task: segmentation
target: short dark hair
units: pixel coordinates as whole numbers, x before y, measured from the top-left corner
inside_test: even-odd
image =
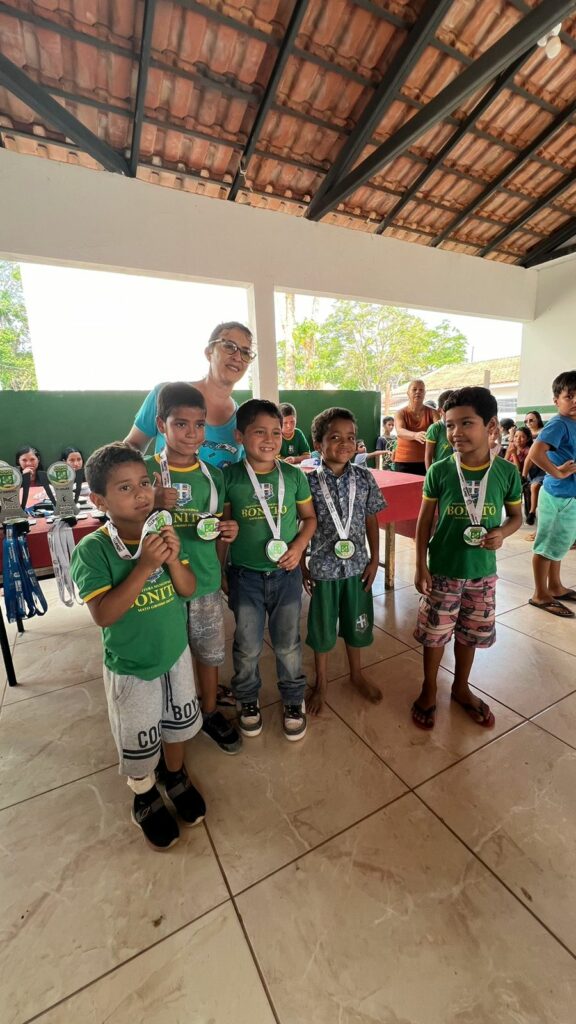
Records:
[[[514,436],[515,440],[518,434],[524,434],[526,441],[526,446],[529,447],[532,445],[534,438],[533,440],[532,434],[529,427],[525,426],[522,426],[517,428]]]
[[[387,415],[382,418],[382,424],[384,424],[388,422],[394,422],[394,417],[391,415]]]
[[[181,407],[186,407],[197,408],[206,412],[206,402],[204,397],[198,389],[187,383],[183,382],[176,382],[163,385],[157,397],[157,414],[164,422],[168,417],[174,408]]]
[[[528,416],[534,416],[537,421],[538,429],[542,429],[544,425],[542,417],[538,410],[532,410],[525,414],[524,421],[525,424]],[[554,390],[554,396],[557,397],[561,393],[562,387],[558,393],[558,395]]]
[[[23,455],[30,453],[33,453],[38,458],[39,462],[38,469],[43,469],[42,462],[42,458],[40,453],[38,449],[33,446],[29,445],[23,445],[16,451],[15,456],[15,465],[19,467],[19,458]]]
[[[67,461],[68,456],[76,452],[81,456],[84,462],[84,457],[82,451],[77,447],[73,446],[69,446],[64,448],[62,452],[60,457],[61,461]]]
[[[559,397],[563,390],[567,390],[571,391],[576,389],[576,370],[566,371],[559,374],[554,380],[552,384],[552,388],[554,397]]]
[[[447,399],[444,409],[445,413],[453,408],[465,406],[469,406],[473,408],[476,414],[481,417],[485,425],[493,418],[497,416],[498,409],[496,399],[487,388],[479,386],[467,386],[462,388],[454,390],[449,399]]]
[[[452,394],[453,393],[452,389],[447,389],[440,393],[437,400],[437,404],[439,409],[444,410],[445,403]]]
[[[239,432],[243,433],[250,424],[253,423],[257,416],[261,414],[265,414],[278,419],[281,426],[282,422],[282,415],[278,406],[273,402],[263,399],[251,399],[241,404],[237,410],[236,423]]]
[[[311,427],[311,435],[314,443],[321,443],[331,424],[336,419],[343,419],[352,422],[355,428],[357,427],[357,422],[353,413],[349,409],[338,407],[330,407],[319,414],[313,419]]]
[[[109,474],[116,466],[126,463],[140,463],[145,470],[144,458],[141,453],[136,449],[124,442],[113,442],[97,449],[91,454],[86,463],[85,470],[85,476],[91,491],[97,494],[105,495]]]
[[[500,426],[505,430],[510,430],[511,428],[516,426],[515,420],[508,418],[504,418],[500,420]]]
[[[239,330],[252,340],[252,334],[251,330],[240,322],[232,321],[219,323],[212,331],[208,340],[208,345],[212,344],[221,337],[222,331]]]
[[[288,416],[292,416],[296,417],[296,410],[294,406],[290,403],[282,403],[279,407],[281,413],[283,417]]]

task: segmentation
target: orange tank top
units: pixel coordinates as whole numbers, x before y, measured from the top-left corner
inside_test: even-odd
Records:
[[[425,445],[411,439],[398,437],[397,444],[394,455],[394,462],[404,462],[423,463],[425,456]],[[414,432],[425,431],[435,421],[434,410],[427,406],[423,406],[419,415],[412,412],[406,407],[401,410],[404,415],[404,424],[406,429]]]

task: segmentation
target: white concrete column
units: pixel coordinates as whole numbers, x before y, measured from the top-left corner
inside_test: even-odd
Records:
[[[253,365],[252,376],[254,397],[266,399],[278,403],[279,399],[275,319],[274,289],[271,281],[257,281],[249,290],[249,302],[251,326],[254,331],[258,356]]]

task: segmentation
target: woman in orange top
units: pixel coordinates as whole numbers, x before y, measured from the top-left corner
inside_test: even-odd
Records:
[[[407,392],[409,401],[407,406],[395,413],[395,426],[398,440],[394,455],[395,471],[410,473],[423,476],[426,474],[425,459],[425,447],[426,431],[431,424],[439,419],[440,413],[424,405],[425,391],[425,383],[420,380],[413,380],[410,384]]]

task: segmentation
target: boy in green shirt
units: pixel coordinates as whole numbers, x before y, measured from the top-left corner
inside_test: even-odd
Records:
[[[432,465],[425,477],[422,503],[416,531],[416,588],[421,595],[415,638],[424,645],[424,681],[421,692],[412,706],[412,719],[419,728],[432,729],[435,720],[437,676],[445,645],[455,636],[455,672],[451,696],[480,726],[493,727],[495,719],[488,706],[470,691],[469,678],[476,648],[487,648],[495,642],[496,551],[521,525],[521,481],[517,468],[494,454],[490,447],[490,435],[497,421],[497,401],[484,387],[466,387],[453,392],[445,405],[447,437],[455,452],[452,456]],[[432,537],[432,531],[437,508],[438,521]],[[503,506],[508,517],[502,525]]]
[[[165,792],[184,824],[191,827],[204,819],[205,803],[190,781],[184,763],[185,742],[199,732],[201,720],[186,632],[186,613],[183,599],[193,594],[196,580],[185,559],[180,557],[180,544],[173,526],[162,524],[163,512],[153,515],[154,494],[141,454],[124,443],[113,443],[96,450],[85,464],[93,503],[110,517],[108,524],[80,541],[71,557],[71,575],[96,624],[103,629],[104,678],[110,721],[119,756],[119,768],[134,793],[132,819],[154,849],[164,851],[173,845],[179,837],[178,825],[166,807],[155,784],[155,771],[163,747],[166,766]]]
[[[263,729],[258,699],[261,682],[258,665],[263,645],[266,618],[276,657],[279,689],[283,703],[283,728],[285,737],[292,741],[301,739],[307,730],[304,697],[306,680],[302,670],[300,623],[302,589],[301,556],[316,528],[316,519],[307,478],[299,468],[278,461],[282,439],[282,416],[278,407],[270,401],[255,399],[244,403],[237,411],[237,436],[244,446],[246,456],[243,462],[226,467],[224,474],[225,488],[224,519],[234,518],[239,524],[238,538],[231,544],[227,584],[230,604],[236,620],[233,648],[234,673],[231,684],[239,709],[240,730],[245,737],[256,737]]]
[[[237,536],[238,526],[232,519],[221,523],[224,493],[223,475],[221,469],[198,460],[198,449],[204,443],[206,414],[205,400],[201,392],[190,384],[179,382],[164,385],[158,394],[156,426],[165,439],[164,450],[145,459],[150,478],[155,481],[155,507],[171,510],[174,527],[196,576],[196,589],[188,605],[188,632],[190,648],[194,658],[203,714],[202,731],[226,753],[234,754],[241,748],[241,738],[234,727],[217,708],[218,668],[225,659],[225,634],[221,590],[221,569],[216,547],[216,539],[229,543]]]
[[[452,390],[446,390],[441,393],[438,398],[438,408],[441,414],[441,418],[431,425],[426,431],[425,452],[425,464],[427,471],[433,463],[439,461],[450,456],[453,450],[447,438],[444,413],[445,403],[452,394]]]
[[[310,458],[309,446],[305,436],[301,430],[296,427],[297,416],[295,407],[289,403],[285,403],[279,406],[282,417],[282,443],[280,453],[280,458],[290,464],[299,464],[306,459]]]

